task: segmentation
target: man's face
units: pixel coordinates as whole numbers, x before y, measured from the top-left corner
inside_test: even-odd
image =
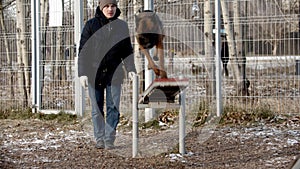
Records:
[[[105,6],[104,6],[102,10],[103,13],[107,19],[113,18],[116,12],[117,6],[114,4],[109,4]]]

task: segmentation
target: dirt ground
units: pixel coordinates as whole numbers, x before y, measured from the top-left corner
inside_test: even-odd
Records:
[[[119,128],[116,144],[116,148],[112,150],[101,150],[94,148],[94,144],[91,127],[81,122],[67,124],[58,122],[54,120],[47,121],[34,119],[22,120],[0,120],[0,168],[106,168],[110,169],[115,168],[192,168],[218,169],[227,168],[246,169],[289,168],[290,163],[300,154],[300,117],[286,118],[282,117],[284,122],[279,123],[273,122],[252,124],[247,126],[210,126],[194,128],[187,131],[187,135],[185,139],[186,147],[186,154],[182,156],[178,152],[178,128],[175,126],[167,128],[163,130],[147,129],[140,129],[140,152],[138,158],[132,158],[131,155],[132,150],[131,131]]]

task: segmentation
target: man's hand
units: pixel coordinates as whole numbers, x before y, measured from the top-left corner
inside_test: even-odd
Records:
[[[82,86],[82,87],[87,88],[88,86],[88,77],[86,76],[80,76],[80,82]]]

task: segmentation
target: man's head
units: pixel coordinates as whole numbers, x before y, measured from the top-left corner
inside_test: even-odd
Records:
[[[104,10],[102,9],[109,4],[113,4],[117,6],[117,1],[115,0],[99,0],[99,4],[100,10]]]

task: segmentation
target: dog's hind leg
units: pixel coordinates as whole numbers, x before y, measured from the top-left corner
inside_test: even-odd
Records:
[[[158,61],[159,59],[157,54],[158,52],[158,50],[157,47],[154,51],[153,58],[154,61]]]
[[[148,61],[148,68],[152,69],[157,76],[161,75],[160,74],[160,71],[156,65],[155,64],[150,55],[148,50],[143,48],[144,47],[140,46],[141,51],[146,57]]]

